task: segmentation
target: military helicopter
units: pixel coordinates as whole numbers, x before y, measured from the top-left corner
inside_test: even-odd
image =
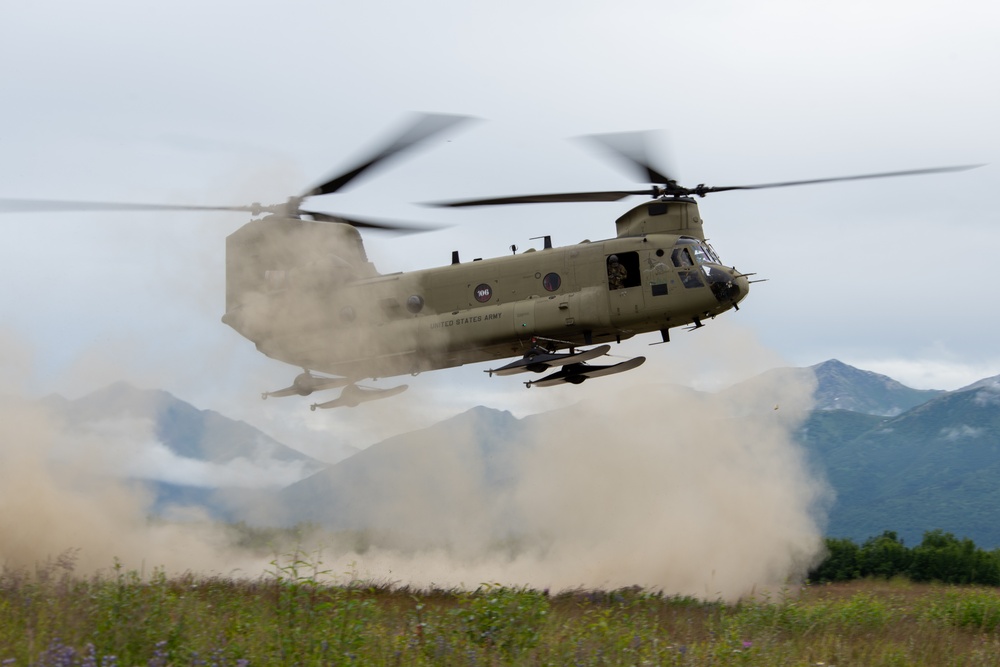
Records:
[[[717,192],[957,171],[980,165],[935,168],[754,185],[685,187],[650,164],[643,151],[628,150],[611,135],[593,138],[640,174],[650,186],[643,189],[528,195],[436,203],[450,208],[539,203],[616,201],[636,195],[648,198],[616,219],[616,237],[555,248],[547,235],[540,250],[532,248],[506,256],[462,262],[455,250],[450,264],[424,270],[382,274],[369,261],[358,229],[417,231],[413,225],[361,219],[302,208],[307,199],[339,192],[377,165],[466,121],[463,116],[421,115],[381,149],[302,194],[278,205],[212,206],[0,199],[0,209],[23,211],[152,211],[244,211],[253,218],[226,239],[226,310],[221,320],[253,343],[262,354],[303,369],[288,387],[263,393],[261,397],[308,396],[320,390],[342,389],[339,398],[310,405],[312,410],[354,405],[399,394],[407,388],[405,384],[381,390],[357,384],[364,380],[407,375],[475,363],[514,360],[485,370],[490,376],[549,373],[523,383],[527,388],[571,384],[635,369],[646,360],[641,356],[614,363],[589,364],[609,354],[612,345],[642,333],[658,332],[662,342],[669,342],[671,328],[698,328],[717,315],[738,307],[748,293],[752,275],[725,265],[706,240],[696,199]]]

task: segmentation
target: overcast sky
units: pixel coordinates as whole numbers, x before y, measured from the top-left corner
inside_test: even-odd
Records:
[[[659,129],[661,162],[686,184],[733,185],[976,163],[988,166],[963,173],[714,195],[700,202],[707,234],[725,262],[763,278],[742,305],[696,333],[677,332],[672,343],[648,348],[654,333],[620,351],[650,357],[639,378],[708,386],[782,364],[807,366],[833,357],[916,386],[953,389],[1000,372],[1000,311],[994,302],[998,222],[1000,6],[986,0],[941,2],[505,2],[178,1],[157,4],[106,0],[39,2],[6,3],[0,25],[0,197],[228,204],[283,201],[360,157],[415,110],[473,115],[481,119],[376,172],[342,193],[309,202],[332,212],[451,225],[436,233],[399,237],[366,234],[369,255],[383,273],[447,264],[454,249],[466,258],[495,256],[546,233],[559,245],[614,236],[613,220],[638,201],[445,211],[416,206],[415,202],[494,195],[627,188],[643,185],[566,138],[591,133]],[[252,422],[289,444],[336,442],[360,446],[392,429],[367,409],[309,413],[309,399],[258,400],[260,391],[286,386],[298,370],[267,359],[220,321],[224,307],[224,239],[246,221],[242,214],[108,213],[6,214],[0,220],[5,389],[76,396],[122,378]],[[615,387],[629,375],[577,387],[525,390],[517,378],[487,378],[481,366],[412,378],[394,427],[427,423],[480,403],[521,414]]]

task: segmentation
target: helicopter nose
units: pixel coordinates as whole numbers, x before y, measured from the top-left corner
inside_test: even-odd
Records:
[[[748,295],[749,287],[749,281],[746,275],[738,272],[733,268],[726,268],[722,270],[715,268],[708,273],[712,291],[717,300],[721,304],[736,304]]]
[[[746,275],[734,271],[734,284],[738,291],[738,297],[734,300],[738,302],[743,299],[748,294],[750,281]]]

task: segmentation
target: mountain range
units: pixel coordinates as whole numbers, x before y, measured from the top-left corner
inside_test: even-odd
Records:
[[[886,530],[895,530],[908,544],[918,543],[924,531],[939,528],[974,540],[978,545],[990,548],[1000,547],[1000,397],[1000,378],[990,378],[965,388],[942,394],[890,418],[843,410],[813,411],[798,437],[817,468],[823,471],[838,496],[829,516],[828,534],[861,540]]]
[[[154,500],[150,510],[156,516],[179,506],[198,507],[216,519],[233,520],[240,506],[253,500],[258,490],[283,485],[323,469],[327,465],[276,440],[245,422],[231,419],[215,411],[199,409],[165,391],[140,389],[124,382],[117,382],[73,401],[54,393],[38,401],[57,431],[74,447],[93,437],[100,438],[102,449],[117,451],[120,459],[126,460],[120,474],[146,487]]]
[[[940,390],[919,390],[908,387],[886,376],[856,368],[836,360],[830,360],[807,368],[783,369],[773,369],[738,385],[733,389],[748,385],[770,384],[775,376],[806,378],[814,375],[816,382],[813,409],[820,411],[841,410],[872,415],[895,416],[946,393]]]
[[[155,438],[181,458],[223,465],[239,460],[301,466],[301,475],[282,487],[225,489],[207,484],[186,484],[178,480],[147,480],[157,497],[154,513],[177,504],[196,505],[221,520],[250,520],[246,506],[284,508],[267,519],[284,523],[311,522],[334,530],[369,531],[390,541],[402,522],[428,539],[448,539],[449,531],[460,530],[473,511],[516,530],[517,517],[503,511],[500,503],[487,503],[481,508],[458,508],[464,498],[453,494],[457,479],[474,480],[485,487],[485,496],[500,498],[512,488],[518,472],[512,461],[552,414],[544,413],[519,419],[508,413],[480,406],[423,430],[392,437],[330,467],[275,441],[251,426],[209,411],[201,411],[164,392],[138,390],[122,382],[73,402],[53,395],[42,402],[73,427],[126,417],[148,419]],[[775,409],[765,388],[774,384],[778,372],[790,373],[786,378],[816,378],[815,404],[795,435],[816,478],[827,482],[836,495],[827,511],[826,535],[861,540],[894,529],[908,544],[918,543],[924,531],[940,528],[990,549],[1000,545],[1000,377],[987,378],[956,391],[915,390],[881,375],[832,360],[807,368],[773,370],[719,393],[735,392],[758,397],[758,409]],[[430,505],[408,502],[415,497],[434,499]]]

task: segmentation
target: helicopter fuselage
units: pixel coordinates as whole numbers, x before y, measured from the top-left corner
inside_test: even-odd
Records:
[[[695,202],[684,200],[643,204],[618,219],[619,238],[555,248],[533,249],[503,257],[462,262],[418,271],[380,275],[368,261],[355,229],[346,225],[284,219],[285,233],[269,219],[251,222],[230,237],[227,258],[239,272],[229,275],[226,322],[257,345],[264,354],[296,366],[357,380],[408,374],[521,355],[539,343],[552,350],[626,339],[645,332],[660,331],[665,339],[670,328],[695,324],[735,307],[749,292],[746,275],[723,265],[702,236]]]

